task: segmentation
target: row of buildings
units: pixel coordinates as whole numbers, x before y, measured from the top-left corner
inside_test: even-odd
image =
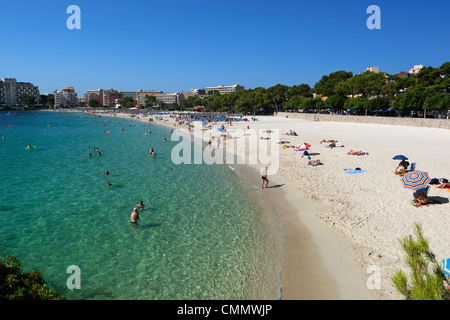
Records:
[[[118,91],[113,89],[102,89],[88,90],[82,96],[78,96],[73,87],[67,87],[62,89],[56,90],[52,93],[43,94],[48,97],[53,96],[55,106],[75,106],[82,102],[88,105],[93,99],[98,100],[98,106],[119,107],[122,99],[126,97],[132,98],[134,106],[139,107],[145,106],[146,96],[154,96],[157,102],[161,101],[168,105],[176,104],[180,105],[183,101],[191,96],[203,97],[213,90],[223,94],[245,89],[243,86],[238,85],[224,86],[222,85],[214,87],[208,87],[201,89],[191,89],[190,92],[172,93],[165,93],[159,90]],[[34,105],[40,105],[41,101],[41,95],[39,91],[39,87],[27,82],[19,82],[14,78],[0,78],[0,105],[16,106],[22,103],[19,98],[21,94],[25,93],[34,96]]]
[[[45,94],[48,96],[54,96],[54,106],[75,106],[82,102],[89,106],[90,101],[94,100],[98,101],[98,106],[117,107],[121,107],[121,100],[126,97],[132,98],[134,107],[145,107],[147,96],[154,96],[157,102],[161,101],[168,105],[176,104],[180,105],[182,102],[190,97],[195,96],[202,98],[210,93],[215,91],[221,94],[225,94],[246,89],[238,84],[227,86],[221,85],[214,87],[208,87],[201,89],[192,89],[188,92],[174,93],[166,93],[156,90],[119,91],[112,89],[102,89],[88,90],[82,96],[78,96],[73,87],[69,87],[54,91],[52,94]],[[19,82],[14,78],[2,78],[0,81],[0,105],[18,106],[21,102],[19,96],[24,93],[34,96],[34,104],[39,105],[41,100],[38,86],[34,86],[32,83],[24,82]],[[395,75],[406,78],[416,74],[425,66],[421,65],[414,65],[414,67],[407,72],[400,72]],[[379,73],[379,67],[370,66],[365,70]]]
[[[19,82],[14,78],[0,78],[0,105],[4,104],[10,106],[12,106],[20,104],[20,98],[19,98],[21,94],[27,94],[33,96],[36,104],[39,104],[40,100],[40,94],[38,86],[34,86],[32,83],[24,82]]]
[[[84,101],[87,106],[92,99],[98,100],[98,106],[119,107],[122,99],[128,97],[133,99],[133,105],[136,107],[144,107],[146,103],[146,98],[149,96],[154,96],[157,102],[161,101],[168,105],[176,104],[180,105],[183,101],[191,96],[196,96],[201,97],[205,96],[210,92],[216,91],[222,94],[230,93],[235,91],[244,90],[244,86],[236,85],[224,86],[222,85],[214,87],[207,87],[203,89],[191,89],[190,92],[172,93],[164,93],[163,91],[155,90],[118,91],[113,89],[103,89],[87,90],[85,94],[78,100]]]

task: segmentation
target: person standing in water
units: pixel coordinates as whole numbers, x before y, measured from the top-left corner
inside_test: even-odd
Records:
[[[139,218],[138,208],[136,207],[135,207],[132,212],[130,218],[130,222],[134,224],[136,224],[138,222]]]
[[[269,181],[267,175],[267,173],[268,167],[265,167],[262,173],[262,189],[264,189],[264,182],[266,182],[266,188],[268,188],[268,185]]]

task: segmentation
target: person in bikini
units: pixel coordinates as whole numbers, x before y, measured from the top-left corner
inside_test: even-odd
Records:
[[[440,180],[439,178],[439,183],[440,183],[436,188],[446,189],[450,189],[450,184],[447,179],[443,178],[441,178]]]

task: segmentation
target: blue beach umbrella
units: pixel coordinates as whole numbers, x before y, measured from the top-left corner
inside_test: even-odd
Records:
[[[448,276],[450,276],[450,258],[446,258],[448,259],[443,259],[443,272]]]
[[[393,157],[393,160],[408,160],[408,158],[406,156],[402,155],[397,155]]]
[[[431,178],[429,177],[427,172],[417,171],[410,171],[412,172],[407,172],[401,179],[401,181],[403,185],[403,187],[408,188],[415,190],[427,187],[427,186],[431,180]]]

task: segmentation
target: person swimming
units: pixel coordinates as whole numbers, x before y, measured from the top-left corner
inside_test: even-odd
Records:
[[[146,207],[143,202],[142,200],[135,206],[141,208],[146,208]]]

